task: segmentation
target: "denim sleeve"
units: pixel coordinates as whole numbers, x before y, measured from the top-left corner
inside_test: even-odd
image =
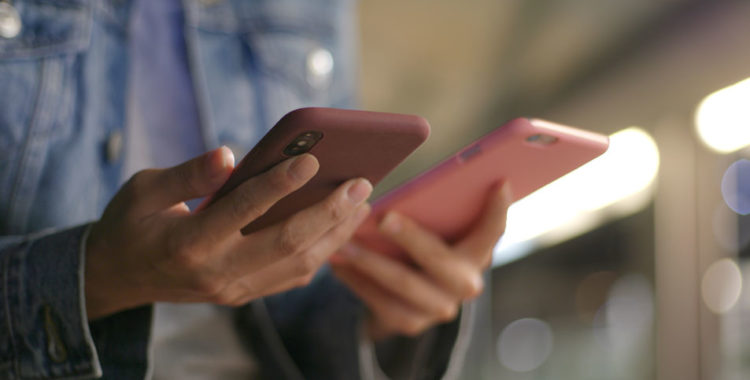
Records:
[[[246,334],[247,340],[259,362],[263,364],[264,378],[307,379],[372,379],[374,373],[386,373],[396,378],[421,379],[442,378],[454,364],[452,358],[461,357],[458,347],[458,322],[442,325],[419,337],[399,339],[395,346],[372,348],[369,355],[366,350],[370,345],[364,342],[360,332],[365,309],[361,301],[333,276],[329,268],[325,267],[309,286],[273,296],[255,302],[239,313],[239,324]],[[403,360],[397,363],[384,357],[381,361],[381,354],[396,354]],[[406,362],[412,363],[406,370],[398,365]],[[406,343],[398,352],[390,349]]]
[[[460,376],[474,324],[475,310],[475,302],[467,302],[463,307],[459,317],[454,321],[437,326],[416,337],[409,337],[399,336],[375,343],[368,339],[364,333],[364,329],[359,329],[359,359],[360,371],[364,380],[438,379],[449,380],[456,379]]]
[[[85,241],[90,226],[84,225],[60,231],[49,231],[27,236],[0,236],[0,363],[0,378],[15,379],[27,378],[82,379],[102,377],[102,366],[105,371],[115,363],[127,363],[136,356],[145,369],[146,347],[150,330],[150,313],[149,309],[129,311],[89,324],[86,314],[84,296],[84,269]],[[114,340],[125,344],[115,345]],[[98,351],[93,342],[97,341]]]

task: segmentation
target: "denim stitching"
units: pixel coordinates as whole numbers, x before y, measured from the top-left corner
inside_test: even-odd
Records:
[[[44,60],[40,68],[41,73],[39,87],[29,127],[29,131],[23,148],[20,153],[21,157],[17,171],[17,178],[10,196],[11,205],[9,209],[10,228],[11,232],[20,232],[25,230],[29,216],[29,210],[33,202],[37,187],[36,185],[42,172],[42,167],[46,151],[45,147],[47,142],[43,137],[46,130],[45,126],[51,122],[53,112],[48,109],[48,102],[56,97],[55,88],[62,76],[62,71],[60,60]]]

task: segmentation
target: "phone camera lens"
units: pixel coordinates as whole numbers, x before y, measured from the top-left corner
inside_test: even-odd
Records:
[[[303,133],[298,136],[289,144],[288,144],[284,150],[284,154],[288,156],[294,156],[302,154],[311,150],[315,144],[317,144],[324,134],[316,131],[309,131]]]
[[[532,144],[539,145],[543,146],[550,145],[558,141],[557,137],[545,134],[535,134],[526,138],[527,142]]]

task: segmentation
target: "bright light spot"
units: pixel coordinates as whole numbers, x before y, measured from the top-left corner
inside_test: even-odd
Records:
[[[750,78],[708,95],[699,105],[694,119],[699,137],[709,148],[720,153],[729,153],[750,145],[750,108],[748,104],[750,97]]]
[[[612,285],[607,301],[598,312],[594,319],[594,334],[602,349],[608,352],[613,361],[612,368],[618,372],[627,373],[632,370],[632,362],[642,359],[643,353],[651,344],[654,315],[654,300],[652,288],[648,279],[640,274],[629,274],[620,278]]]
[[[521,255],[512,246],[534,239],[546,244],[551,244],[593,228],[601,219],[603,209],[620,215],[634,212],[644,206],[650,198],[650,188],[656,177],[659,166],[659,152],[655,142],[648,133],[638,127],[629,127],[610,136],[610,146],[607,152],[583,166],[553,182],[512,205],[508,213],[508,225],[503,238],[495,248],[494,265],[500,265]]]
[[[723,198],[727,205],[738,214],[745,215],[750,214],[750,160],[744,159],[740,159],[732,164],[725,173],[722,180],[721,187]]]
[[[715,313],[720,314],[726,313],[734,307],[740,296],[742,288],[742,277],[738,266],[733,260],[726,258],[714,262],[706,271],[703,276],[701,289],[704,302],[709,309]]]
[[[607,326],[615,333],[625,333],[624,336],[632,336],[632,330],[640,330],[649,329],[652,323],[653,317],[653,295],[649,281],[643,275],[637,274],[632,274],[620,278],[613,286],[607,303],[606,316]]]
[[[553,346],[553,335],[551,329],[547,323],[538,319],[530,318],[523,318],[513,322],[504,328],[498,340],[497,347],[497,351],[498,357],[502,365],[511,370],[517,372],[527,372],[535,370],[545,362],[551,353]]]
[[[326,49],[318,48],[309,53],[306,62],[308,72],[307,79],[309,84],[314,87],[319,88],[328,85],[331,79],[331,75],[334,67],[334,60],[331,52]]]

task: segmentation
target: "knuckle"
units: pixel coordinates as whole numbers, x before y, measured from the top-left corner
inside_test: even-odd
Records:
[[[233,219],[245,219],[249,217],[256,218],[265,213],[266,209],[260,205],[254,192],[250,191],[244,187],[238,188],[231,204],[231,211]]]
[[[441,307],[438,316],[439,320],[444,322],[448,322],[453,320],[457,317],[458,313],[458,305],[451,303],[447,303]]]
[[[343,221],[347,217],[349,213],[346,207],[337,199],[332,199],[325,201],[323,206],[326,214],[332,220],[338,222]]]
[[[483,282],[480,276],[475,277],[468,277],[470,278],[474,278],[474,280],[468,279],[465,281],[462,287],[463,289],[463,299],[473,299],[477,297],[482,293],[483,289]]]
[[[293,256],[302,251],[303,243],[303,239],[294,227],[289,222],[285,222],[280,232],[278,240],[278,251],[284,256]]]
[[[125,185],[123,186],[121,194],[126,200],[130,201],[139,198],[148,192],[148,186],[150,179],[153,175],[154,171],[153,169],[144,169],[146,170],[141,170],[132,175]]]
[[[258,290],[251,284],[245,281],[242,280],[231,283],[231,291],[228,290],[230,287],[223,287],[223,289],[216,293],[212,303],[220,304],[227,306],[238,307],[246,304],[259,295]]]
[[[145,183],[148,182],[149,178],[153,173],[153,169],[145,169],[139,171],[132,175],[127,184],[131,187],[137,188],[144,187]]]
[[[226,293],[221,291],[225,288],[223,281],[221,279],[214,276],[206,275],[199,275],[193,276],[191,282],[191,287],[193,291],[200,295],[208,298],[212,303],[223,304],[232,300],[229,300]]]
[[[314,275],[313,274],[309,274],[299,278],[295,281],[294,286],[295,288],[299,288],[308,286],[312,281],[314,277]]]
[[[173,259],[176,265],[176,267],[187,273],[199,273],[203,269],[204,265],[202,258],[188,250],[184,250],[174,254]]]
[[[400,331],[405,335],[411,337],[415,337],[422,333],[425,329],[425,325],[419,318],[411,317],[407,317],[402,320],[400,324]]]
[[[234,306],[234,304],[240,300],[236,297],[231,295],[227,292],[222,292],[220,291],[213,294],[209,295],[209,302],[218,305],[230,306]]]
[[[186,191],[190,194],[200,194],[200,189],[197,188],[192,175],[189,168],[184,165],[181,165],[171,170],[176,182]]]
[[[244,294],[244,299],[248,300],[253,298],[262,293],[262,289],[257,286],[252,280],[246,278],[247,279],[239,280],[238,284],[241,289],[242,294]]]
[[[295,185],[292,180],[287,174],[285,170],[275,170],[270,172],[266,179],[270,188],[275,192],[282,193],[286,193],[290,192],[294,189]]]
[[[176,267],[189,272],[197,271],[201,269],[203,265],[203,261],[199,251],[196,247],[194,242],[189,238],[190,234],[174,234],[167,238],[167,246],[168,256],[170,260]]]
[[[312,277],[322,263],[314,256],[310,254],[304,254],[299,256],[296,262],[296,271],[297,275],[305,277]]]
[[[396,276],[395,280],[399,289],[410,290],[417,288],[418,284],[416,279],[410,276]]]

